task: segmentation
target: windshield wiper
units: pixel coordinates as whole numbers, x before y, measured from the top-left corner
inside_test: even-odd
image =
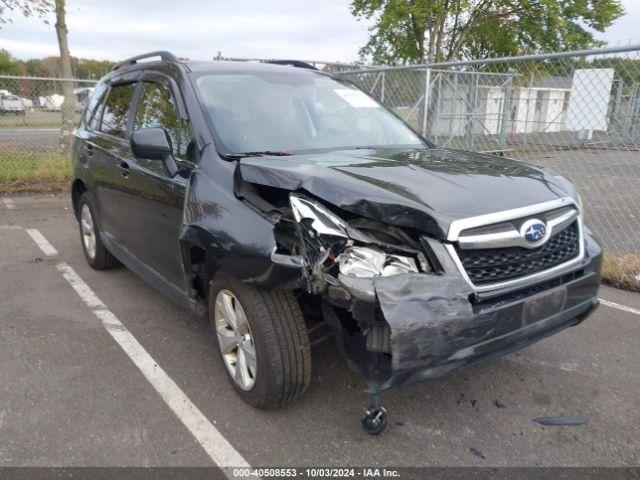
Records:
[[[267,151],[244,152],[234,153],[229,153],[224,155],[227,157],[233,159],[238,159],[247,157],[262,156],[289,156],[294,155],[290,152],[286,151],[271,151],[267,150]]]

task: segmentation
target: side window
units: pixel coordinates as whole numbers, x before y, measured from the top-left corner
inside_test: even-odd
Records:
[[[129,116],[129,111],[136,85],[134,82],[130,84],[116,85],[111,88],[108,95],[104,109],[100,130],[105,133],[124,138]]]
[[[90,99],[85,111],[84,116],[84,125],[95,129],[95,122],[94,120],[97,116],[99,119],[99,109],[97,112],[97,106],[101,104],[107,90],[107,84],[101,82],[96,85]]]
[[[171,140],[174,156],[184,159],[190,158],[189,146],[191,139],[189,124],[180,118],[171,89],[163,83],[149,82],[143,82],[133,129],[154,128],[165,128]]]

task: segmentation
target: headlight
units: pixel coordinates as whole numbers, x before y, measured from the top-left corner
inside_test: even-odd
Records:
[[[351,247],[344,250],[336,260],[339,266],[339,270],[342,275],[346,275],[360,277],[388,276],[409,273],[418,273],[416,262],[413,258],[409,257],[392,254],[388,254],[378,249],[367,247]]]

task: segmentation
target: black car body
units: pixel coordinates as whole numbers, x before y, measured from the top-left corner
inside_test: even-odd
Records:
[[[423,139],[421,145],[375,145],[316,149],[312,151],[233,152],[223,144],[221,118],[236,119],[230,111],[209,115],[198,79],[205,75],[261,75],[267,78],[294,75],[303,80],[329,76],[310,69],[241,62],[181,62],[163,52],[161,62],[126,61],[101,80],[75,134],[73,200],[77,216],[82,219],[81,198],[90,197],[97,239],[108,252],[177,303],[201,315],[211,312],[210,286],[220,272],[255,292],[292,292],[303,312],[321,312],[349,366],[379,389],[446,375],[462,367],[503,355],[582,321],[596,308],[602,250],[583,222],[579,197],[571,183],[557,174],[525,163],[484,154],[437,148]],[[168,155],[156,120],[137,125],[140,105],[171,94],[174,112],[158,116],[170,126]],[[290,366],[306,359],[309,339],[303,338],[304,347],[293,346]],[[354,105],[369,105],[357,93],[338,93]],[[145,93],[146,84],[161,83],[163,92]],[[128,110],[118,125],[118,111]],[[252,401],[260,407],[275,403]],[[283,394],[275,404],[291,398]],[[237,138],[251,137],[251,130]]]

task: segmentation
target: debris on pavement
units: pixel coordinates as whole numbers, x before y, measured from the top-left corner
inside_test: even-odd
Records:
[[[500,400],[498,399],[496,399],[495,402],[494,402],[497,408],[506,408],[506,404]]]
[[[583,425],[588,423],[589,419],[585,417],[581,416],[553,416],[549,417],[542,417],[534,418],[533,421],[542,425],[553,426],[568,426]]]
[[[475,456],[483,460],[486,460],[487,458],[485,454],[475,448],[471,447],[470,449],[469,447],[469,452]]]

